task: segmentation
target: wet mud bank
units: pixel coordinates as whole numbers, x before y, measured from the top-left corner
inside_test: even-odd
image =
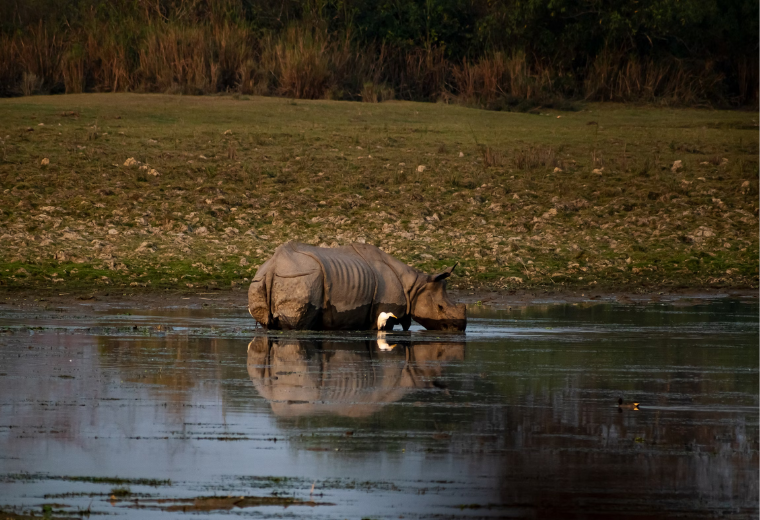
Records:
[[[449,290],[452,300],[472,306],[482,306],[499,309],[520,306],[555,304],[574,304],[613,303],[625,305],[667,304],[682,305],[693,305],[725,299],[749,302],[758,302],[758,290],[750,288],[734,288],[724,289],[658,288],[650,291],[610,290],[504,290]],[[247,294],[245,290],[221,290],[192,292],[145,290],[115,290],[63,291],[50,289],[22,290],[0,290],[0,312],[11,309],[75,307],[83,311],[119,307],[130,307],[146,309],[185,308],[202,308],[245,309],[247,305]]]

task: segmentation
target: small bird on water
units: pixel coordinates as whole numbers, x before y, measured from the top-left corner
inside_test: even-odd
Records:
[[[618,407],[621,412],[623,409],[630,410],[639,411],[639,406],[641,404],[636,402],[632,403],[624,403],[622,397],[618,399]]]
[[[392,318],[395,320],[399,319],[392,313],[381,312],[378,316],[377,323],[377,327],[378,331],[392,331],[395,324],[395,322],[388,323],[389,319]]]

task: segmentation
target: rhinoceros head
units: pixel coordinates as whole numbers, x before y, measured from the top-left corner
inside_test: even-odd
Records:
[[[419,278],[415,296],[412,301],[411,312],[413,319],[429,330],[465,331],[466,326],[466,308],[464,304],[457,304],[450,300],[446,291],[446,280],[452,273],[456,264],[440,273]]]

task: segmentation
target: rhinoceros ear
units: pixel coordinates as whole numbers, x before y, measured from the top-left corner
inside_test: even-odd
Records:
[[[432,280],[433,282],[437,282],[445,279],[451,276],[455,267],[458,265],[458,262],[452,266],[443,270],[441,273],[432,276]]]

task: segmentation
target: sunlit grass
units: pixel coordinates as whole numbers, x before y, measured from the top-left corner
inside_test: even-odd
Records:
[[[496,288],[549,286],[554,287],[756,286],[758,253],[758,141],[755,114],[592,104],[577,112],[542,111],[538,114],[491,112],[441,104],[398,102],[368,104],[322,101],[292,101],[272,98],[194,97],[116,94],[96,94],[0,100],[0,284],[9,287],[115,287],[193,289],[244,285],[276,246],[290,239],[331,246],[363,239],[428,272],[459,261],[453,284],[465,287],[481,284]],[[670,171],[675,160],[682,160],[682,169]]]

